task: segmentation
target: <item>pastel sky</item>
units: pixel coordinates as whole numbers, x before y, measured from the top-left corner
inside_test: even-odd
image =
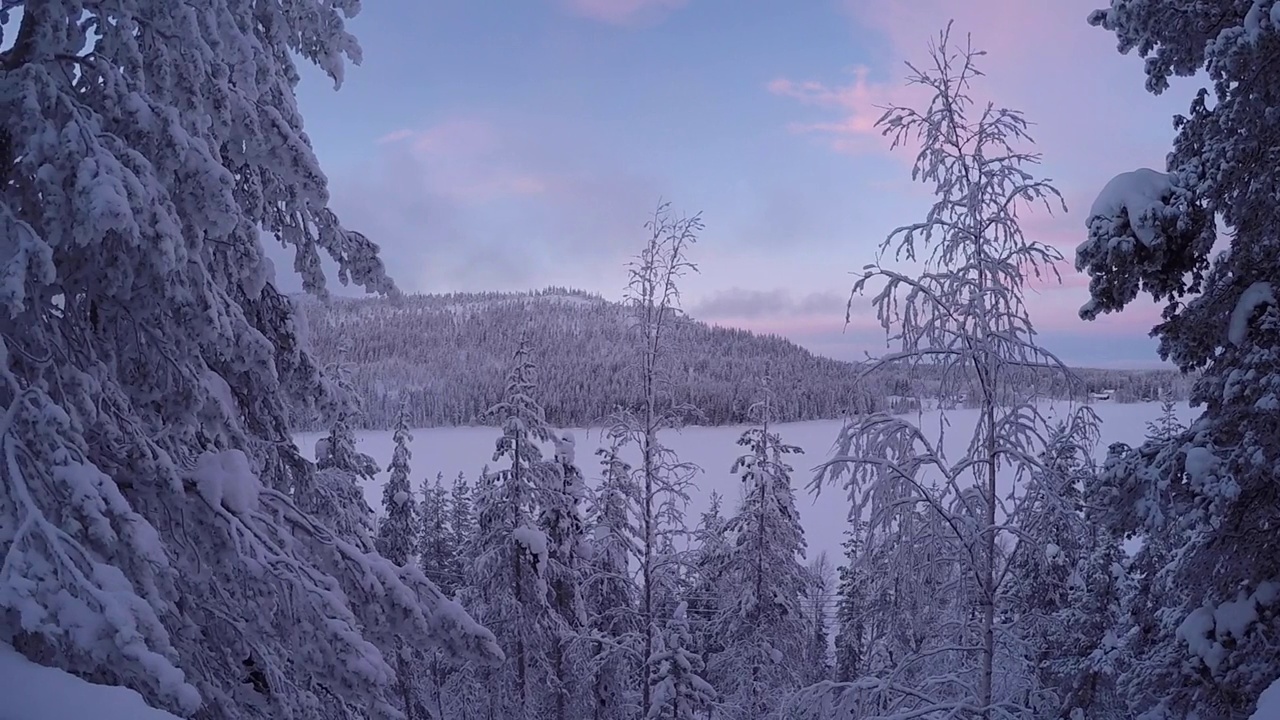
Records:
[[[1044,158],[1043,174],[1055,180],[1067,199],[1067,215],[1027,217],[1027,232],[1060,248],[1069,261],[1084,235],[1084,213],[1106,180],[1133,167],[1162,167],[1173,134],[1171,116],[1188,106],[1192,89],[1184,83],[1160,98],[1145,93],[1140,59],[1118,55],[1112,35],[1086,25],[1086,15],[1104,0],[512,0],[384,0],[367,4],[350,26],[364,45],[364,63],[350,70],[339,93],[316,71],[305,72],[300,100],[308,131],[331,183],[333,205],[347,224],[379,242],[395,280],[406,291],[514,290],[564,284],[618,298],[625,283],[624,262],[643,242],[643,223],[661,196],[682,210],[702,211],[707,229],[692,255],[702,270],[685,284],[685,309],[701,320],[785,335],[819,353],[847,358],[884,350],[883,336],[868,313],[843,326],[851,272],[868,263],[887,232],[921,217],[929,202],[928,188],[910,182],[910,158],[871,128],[883,104],[918,100],[904,85],[905,60],[924,61],[930,39],[953,18],[957,37],[971,32],[975,46],[987,50],[980,94],[1026,112]],[[1067,263],[1061,287],[1039,287],[1029,302],[1044,343],[1072,363],[1094,366],[1152,366],[1159,362],[1147,333],[1159,314],[1148,304],[1087,324],[1076,317],[1087,284]]]

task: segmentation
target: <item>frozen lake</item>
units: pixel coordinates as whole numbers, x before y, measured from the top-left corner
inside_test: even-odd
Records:
[[[818,497],[807,489],[814,467],[828,459],[842,422],[836,420],[776,424],[774,428],[786,443],[800,446],[806,454],[792,457],[798,509],[806,532],[810,558],[826,550],[835,566],[839,564],[843,534],[848,525],[849,503],[842,488],[828,485]],[[664,440],[683,460],[697,464],[703,470],[697,475],[686,516],[691,528],[708,504],[709,493],[716,490],[725,497],[724,515],[734,513],[740,482],[729,470],[743,449],[735,443],[746,426],[694,427],[664,435]],[[498,430],[490,427],[445,427],[413,430],[412,454],[413,486],[417,489],[424,479],[443,471],[446,487],[462,471],[473,486],[484,464],[490,463]],[[1094,451],[1100,459],[1111,442],[1140,443],[1146,434],[1146,423],[1160,416],[1160,403],[1120,404],[1100,401],[1092,406],[1102,422],[1102,440]],[[593,487],[600,478],[596,449],[607,444],[600,429],[575,428],[578,464]],[[946,450],[953,458],[961,454],[970,437],[978,413],[973,410],[947,410]],[[385,467],[391,457],[393,445],[391,431],[358,431],[358,448]],[[380,512],[382,483],[387,479],[385,471],[363,491],[371,507]],[[302,433],[294,438],[306,456],[314,458],[315,441],[325,433]],[[925,431],[936,438],[940,415],[935,411],[918,416]],[[1195,414],[1185,403],[1179,405],[1179,418],[1186,424]],[[1069,405],[1063,403],[1046,408],[1048,414],[1066,414]]]

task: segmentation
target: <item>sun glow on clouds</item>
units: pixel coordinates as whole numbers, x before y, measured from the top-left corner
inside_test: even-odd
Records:
[[[825,138],[835,151],[854,154],[887,149],[891,145],[876,125],[889,106],[914,105],[928,97],[916,87],[896,83],[878,83],[870,80],[870,68],[859,66],[852,70],[854,77],[851,83],[843,85],[829,85],[813,80],[795,81],[785,78],[776,78],[767,84],[768,91],[775,95],[795,99],[804,105],[824,110],[834,110],[839,117],[834,120],[797,122],[789,123],[788,130],[800,134],[813,134]],[[912,158],[915,153],[904,153],[904,157]]]
[[[1028,237],[1057,248],[1065,258],[1058,266],[1062,283],[1052,276],[1028,279],[1027,307],[1038,328],[1058,336],[1143,338],[1160,317],[1153,302],[1140,300],[1125,311],[1085,324],[1076,313],[1088,296],[1088,279],[1073,270],[1074,249],[1084,238],[1082,213],[1110,177],[1138,166],[1161,166],[1172,135],[1170,117],[1184,108],[1191,92],[1175,92],[1159,99],[1143,92],[1141,64],[1116,53],[1114,37],[1084,21],[1100,0],[1064,0],[1054,3],[1019,0],[988,0],[960,5],[939,0],[918,0],[908,3],[873,3],[849,1],[843,5],[854,29],[886,40],[882,61],[853,69],[851,78],[834,81],[776,76],[763,88],[774,97],[795,101],[802,117],[787,126],[796,135],[821,138],[834,152],[859,156],[890,151],[891,142],[874,125],[888,106],[923,107],[929,98],[922,87],[906,85],[907,60],[919,65],[928,61],[928,45],[952,18],[951,45],[962,48],[971,36],[974,48],[987,52],[977,62],[985,76],[978,78],[972,93],[979,109],[988,99],[1022,109],[1033,124],[1030,130],[1044,161],[1035,174],[1051,178],[1063,194],[1067,212],[1057,203],[1025,209],[1020,220]],[[918,148],[909,145],[893,152],[906,163],[914,162]],[[881,177],[867,184],[871,192],[894,193]],[[914,219],[896,218],[893,226]]]

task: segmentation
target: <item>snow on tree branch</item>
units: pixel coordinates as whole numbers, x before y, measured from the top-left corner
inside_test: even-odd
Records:
[[[838,437],[834,455],[819,468],[811,487],[818,492],[825,483],[842,481],[853,507],[850,518],[857,526],[855,571],[876,584],[867,591],[880,599],[862,619],[859,654],[867,658],[861,681],[810,688],[801,704],[852,717],[899,718],[976,714],[986,717],[1011,717],[1039,709],[1041,690],[1031,685],[1024,642],[1002,618],[1009,546],[1018,547],[1033,537],[1024,524],[1031,509],[1020,486],[1045,469],[1047,420],[1036,402],[1046,381],[1069,387],[1079,382],[1053,353],[1040,346],[1022,300],[1027,277],[1056,275],[1060,256],[1052,246],[1025,237],[1019,221],[1023,207],[1063,208],[1059,191],[1030,172],[1040,155],[1021,149],[1030,142],[1027,122],[1018,111],[974,104],[969,95],[980,51],[952,45],[949,26],[930,47],[930,67],[911,66],[909,82],[930,88],[934,97],[926,109],[888,108],[878,124],[897,146],[912,140],[921,144],[911,175],[933,186],[937,199],[924,220],[892,231],[853,287],[854,296],[876,289],[870,298],[888,338],[899,347],[892,354],[866,364],[864,377],[896,364],[927,366],[942,378],[941,397],[975,395],[980,419],[960,457],[946,456],[943,419],[936,438],[902,417],[883,414],[854,415]],[[924,265],[914,278],[882,265],[888,258]],[[1012,477],[1014,490],[1007,498],[997,492],[997,475]]]
[[[6,548],[0,579],[0,633],[28,658],[139,691],[149,703],[188,715],[296,718],[359,708],[368,717],[396,716],[385,658],[396,634],[490,662],[498,656],[489,635],[427,582],[344,540],[304,511],[358,468],[345,466],[342,432],[319,476],[292,444],[287,416],[294,403],[342,416],[341,389],[325,379],[304,351],[293,304],[279,293],[260,241],[268,235],[292,248],[306,288],[322,293],[321,252],[337,261],[339,281],[382,293],[395,291],[370,239],[344,228],[327,206],[329,193],[297,110],[298,58],[316,64],[336,82],[360,50],[344,24],[360,8],[356,0],[192,4],[141,0],[101,3],[53,1],[3,4],[5,32],[16,19],[16,41],[0,55],[0,235],[13,241],[0,259],[0,445],[0,547]]]

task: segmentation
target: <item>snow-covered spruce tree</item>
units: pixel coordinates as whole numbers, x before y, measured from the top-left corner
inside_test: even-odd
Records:
[[[561,431],[553,436],[555,474],[547,474],[552,480],[543,493],[541,521],[552,544],[551,551],[556,560],[563,563],[568,574],[564,579],[553,581],[556,610],[570,623],[580,625],[584,619],[581,601],[581,582],[582,568],[590,557],[592,548],[587,536],[587,526],[584,508],[588,493],[585,478],[576,461],[576,439],[572,431]]]
[[[383,516],[379,523],[375,545],[380,554],[398,565],[407,565],[419,547],[419,522],[418,507],[410,481],[410,462],[412,455],[408,444],[414,440],[407,426],[408,418],[402,406],[393,435],[393,454],[388,470],[390,476],[383,488]]]
[[[1131,717],[1127,707],[1129,697],[1137,697],[1120,688],[1119,679],[1129,662],[1129,648],[1125,637],[1133,632],[1132,613],[1134,589],[1121,536],[1110,530],[1101,518],[1110,511],[1116,499],[1116,488],[1104,482],[1102,473],[1090,463],[1082,469],[1082,499],[1086,532],[1081,556],[1065,603],[1058,613],[1057,626],[1062,629],[1054,671],[1064,681],[1060,686],[1060,717],[1109,718],[1120,720]]]
[[[854,295],[883,282],[871,301],[897,351],[866,366],[865,374],[893,365],[925,368],[939,379],[941,397],[968,393],[978,412],[974,431],[960,458],[949,458],[936,432],[931,435],[904,418],[878,414],[857,417],[842,430],[837,453],[815,478],[815,488],[841,477],[853,503],[855,518],[868,521],[862,557],[883,560],[886,553],[931,553],[918,564],[893,558],[889,570],[937,602],[938,583],[956,590],[949,597],[972,606],[951,608],[949,622],[910,644],[912,657],[895,657],[895,666],[915,668],[916,676],[908,685],[900,674],[880,677],[867,688],[882,696],[874,713],[970,713],[983,717],[1024,711],[1021,688],[997,687],[998,612],[1004,543],[1011,535],[999,516],[1013,511],[996,485],[1000,473],[1016,481],[1038,467],[1045,422],[1034,401],[1049,380],[1071,376],[1054,356],[1038,346],[1021,297],[1028,276],[1052,273],[1061,256],[1051,247],[1026,238],[1018,222],[1021,207],[1058,200],[1056,189],[1028,172],[1040,157],[1019,147],[1030,142],[1021,113],[992,105],[975,106],[969,95],[979,53],[967,47],[959,52],[949,43],[949,27],[931,48],[931,68],[912,70],[910,81],[933,92],[931,103],[922,111],[895,106],[878,123],[897,145],[915,140],[921,144],[912,176],[933,184],[937,201],[923,221],[894,230],[881,246],[881,254],[923,266],[914,278],[875,262],[854,286]],[[904,534],[906,521],[930,536],[929,544]],[[946,663],[938,674],[920,672],[925,658]],[[906,548],[881,544],[893,536]]]
[[[550,608],[559,618],[562,629],[550,648],[554,685],[546,689],[553,697],[551,717],[555,720],[581,716],[584,711],[578,704],[589,702],[579,690],[579,679],[584,675],[586,646],[578,641],[586,623],[586,611],[582,594],[582,584],[590,549],[585,536],[585,520],[581,510],[586,491],[583,474],[576,464],[576,439],[571,431],[562,431],[551,436],[555,451],[551,471],[541,475],[547,484],[539,490],[539,526],[548,538],[547,578],[551,595]]]
[[[702,513],[693,535],[693,546],[687,569],[687,590],[684,596],[687,604],[687,616],[693,640],[692,648],[704,659],[704,679],[714,687],[721,687],[724,678],[718,676],[711,658],[725,649],[720,630],[724,611],[731,601],[726,578],[730,546],[726,533],[726,520],[721,514],[722,499],[718,492],[710,493],[708,509]],[[708,716],[714,713],[714,703],[708,707]]]
[[[1087,502],[1090,526],[1098,529],[1099,544],[1107,537],[1117,545],[1136,536],[1142,540],[1139,549],[1123,563],[1124,574],[1116,573],[1114,579],[1118,587],[1109,590],[1119,604],[1120,621],[1111,624],[1111,629],[1118,638],[1118,647],[1111,647],[1111,639],[1104,636],[1106,653],[1097,653],[1100,662],[1089,663],[1095,673],[1086,677],[1101,695],[1100,702],[1106,702],[1109,693],[1114,693],[1127,707],[1126,717],[1167,718],[1168,709],[1162,705],[1170,690],[1167,682],[1178,680],[1177,668],[1188,649],[1176,634],[1186,614],[1178,608],[1182,590],[1179,580],[1178,552],[1190,541],[1192,528],[1176,522],[1176,495],[1167,487],[1144,490],[1148,505],[1140,509],[1145,516],[1162,523],[1158,532],[1141,525],[1134,529],[1134,506],[1135,480],[1151,483],[1167,482],[1171,475],[1153,478],[1147,465],[1170,445],[1181,446],[1181,437],[1164,437],[1159,423],[1150,425],[1146,442],[1137,450],[1123,443],[1113,443],[1094,483],[1093,496]],[[1089,598],[1096,605],[1108,598]],[[1090,683],[1082,691],[1096,690]]]
[[[357,449],[353,423],[359,413],[358,399],[350,388],[348,368],[339,364],[327,369],[336,393],[340,393],[346,404],[343,410],[335,412],[329,434],[316,442],[315,449],[317,471],[310,489],[300,497],[300,506],[338,534],[341,538],[365,550],[373,548],[374,512],[364,497],[364,486],[372,483],[380,468],[373,458]]]
[[[1103,670],[1117,677],[1101,678],[1114,684],[1116,693],[1126,701],[1132,715],[1159,705],[1167,687],[1153,681],[1145,670],[1155,657],[1157,664],[1174,662],[1186,651],[1179,642],[1170,642],[1169,635],[1182,620],[1181,613],[1167,611],[1180,591],[1176,574],[1179,566],[1171,561],[1187,541],[1191,528],[1172,522],[1176,510],[1172,492],[1167,488],[1145,491],[1148,505],[1143,511],[1160,529],[1156,532],[1142,525],[1134,530],[1130,493],[1135,491],[1134,480],[1145,464],[1170,445],[1181,446],[1185,427],[1169,414],[1162,412],[1161,417],[1148,424],[1144,443],[1138,451],[1124,443],[1112,443],[1093,485],[1092,498],[1087,504],[1091,524],[1119,543],[1138,537],[1142,540],[1139,548],[1125,564],[1124,588],[1117,591],[1127,598],[1122,610],[1122,621],[1112,627],[1120,638],[1120,647],[1109,654],[1111,660]]]
[[[396,638],[489,660],[499,656],[491,637],[413,568],[403,569],[342,539],[299,507],[312,490],[313,469],[291,442],[286,409],[295,402],[332,414],[341,410],[315,365],[300,347],[293,304],[278,292],[259,238],[272,236],[292,248],[306,289],[322,293],[321,250],[337,261],[340,278],[379,292],[392,291],[372,242],[342,227],[327,206],[326,183],[303,131],[294,93],[299,76],[295,60],[317,63],[336,83],[360,49],[344,25],[356,2],[176,3],[141,0],[91,4],[54,0],[0,5],[0,68],[0,374],[0,548],[0,638],[31,659],[95,681],[134,688],[152,705],[211,719],[339,717],[356,708],[363,717],[393,717],[394,675],[384,656]],[[243,691],[247,663],[260,682]]]
[[[471,496],[471,489],[464,473],[460,471],[450,491],[449,507],[450,511],[449,528],[452,539],[453,557],[450,566],[454,581],[460,583],[464,581],[466,574],[467,558],[466,549],[472,538],[475,522]]]
[[[700,216],[674,216],[668,203],[660,203],[646,227],[650,234],[642,251],[628,266],[629,281],[625,301],[632,315],[638,362],[633,368],[640,391],[638,407],[622,410],[613,416],[610,433],[623,444],[637,445],[641,461],[633,470],[639,495],[636,517],[640,535],[638,544],[640,636],[636,651],[640,659],[641,708],[648,713],[654,679],[649,661],[661,629],[661,605],[674,599],[673,573],[677,574],[678,554],[663,550],[673,548],[672,535],[684,531],[683,512],[688,500],[687,491],[697,467],[679,460],[675,452],[661,443],[660,432],[678,428],[695,409],[674,399],[667,361],[673,327],[680,314],[679,280],[697,268],[686,256],[703,227]]]
[[[407,426],[408,420],[406,410],[402,403],[393,436],[393,456],[388,468],[390,476],[383,488],[383,515],[378,524],[375,547],[381,555],[397,565],[404,566],[410,563],[418,546],[418,514],[410,479],[409,461],[412,455],[409,447],[412,437]],[[421,653],[397,640],[395,659],[396,663],[396,680],[401,703],[401,709],[409,720],[421,717],[419,691],[415,686],[418,676],[416,665]]]
[[[682,601],[676,607],[666,625],[666,631],[657,644],[656,652],[649,660],[649,664],[656,668],[655,679],[650,706],[645,716],[648,720],[694,720],[700,710],[715,698],[715,690],[699,675],[703,667],[702,658],[688,647],[691,641],[686,614],[688,606]]]
[[[476,561],[502,543],[508,534],[505,530],[509,515],[504,507],[496,485],[496,477],[485,464],[470,495],[473,502],[472,531],[458,553],[464,570],[458,594],[460,601],[478,618],[487,612],[491,617],[498,617],[504,611],[509,611],[514,604],[509,596],[510,588],[500,572],[495,576],[490,573],[508,569],[500,561],[481,565]],[[503,674],[508,668],[489,666],[468,661],[449,665],[440,700],[435,706],[441,718],[475,718],[504,717],[506,696],[492,691],[494,685],[510,677],[510,673]],[[504,623],[489,621],[490,626],[497,628]]]
[[[452,595],[461,580],[454,574],[455,554],[454,536],[449,523],[451,515],[448,492],[443,488],[443,474],[438,472],[434,482],[424,479],[421,488],[421,500],[418,518],[418,557],[423,573],[432,578],[446,595]]]
[[[492,627],[507,657],[486,684],[490,688],[489,711],[495,717],[519,719],[540,717],[548,699],[544,691],[555,683],[550,653],[564,624],[550,607],[548,583],[549,543],[546,534],[536,526],[539,496],[557,470],[554,464],[543,460],[540,444],[553,437],[536,400],[535,368],[529,357],[529,341],[523,337],[514,355],[503,398],[491,408],[488,416],[502,428],[492,460],[506,464],[484,479],[485,487],[476,501],[479,518],[471,573],[464,599],[468,608]]]
[[[1177,416],[1177,405],[1169,388],[1162,387],[1159,392],[1161,407],[1160,414],[1156,420],[1147,422],[1147,439],[1157,443],[1169,442],[1181,435],[1185,428]]]
[[[654,553],[653,594],[655,615],[665,622],[686,594],[688,586],[688,553],[676,546],[677,539],[683,540],[689,533],[683,525],[672,525],[672,531],[662,534],[657,551]]]
[[[804,560],[805,542],[795,502],[787,456],[803,452],[797,447],[784,444],[771,427],[772,390],[767,376],[763,383],[763,396],[754,409],[760,425],[746,430],[737,442],[748,451],[734,462],[732,470],[743,482],[741,505],[724,527],[732,539],[726,560],[725,573],[726,606],[719,617],[717,633],[725,647],[711,661],[725,684],[718,689],[723,701],[722,713],[729,718],[747,719],[776,717],[783,699],[802,685],[811,629],[802,604],[812,588]]]
[[[592,542],[592,553],[585,573],[582,587],[593,654],[591,665],[591,719],[596,720],[628,720],[637,714],[638,701],[636,669],[642,664],[630,644],[638,635],[636,598],[638,594],[630,563],[637,557],[638,531],[633,518],[639,499],[631,467],[621,457],[618,439],[614,438],[609,448],[598,448],[602,475],[600,485],[590,497],[587,516]]]
[[[461,580],[455,571],[456,550],[455,537],[449,523],[452,512],[449,493],[443,486],[443,473],[438,472],[433,483],[424,477],[421,487],[421,500],[418,504],[418,513],[411,519],[415,524],[417,543],[415,547],[418,563],[424,575],[432,579],[446,596],[455,597]],[[420,661],[417,677],[425,682],[419,683],[417,694],[419,706],[432,709],[442,715],[444,686],[456,668],[443,653],[432,651],[424,653],[411,648],[412,655]]]
[[[420,530],[419,559],[423,572],[437,581],[443,591],[450,596],[465,595],[475,524],[470,487],[461,471],[449,491],[444,490],[442,473],[438,473],[436,483],[432,485],[424,481],[421,490],[423,498],[419,515]],[[474,682],[477,669],[473,667],[465,673],[458,672],[463,665],[438,652],[428,652],[423,663],[425,692],[420,692],[423,707],[432,709],[437,717],[466,717],[483,703],[479,698],[482,691]]]
[[[1041,466],[1028,473],[1010,525],[1017,529],[1018,539],[1008,561],[999,604],[1005,622],[1012,626],[1008,641],[1010,652],[1027,660],[1025,678],[1010,678],[1006,681],[1023,682],[1028,691],[1025,703],[1041,715],[1058,712],[1074,689],[1082,659],[1078,656],[1083,641],[1073,635],[1082,629],[1073,623],[1072,603],[1081,602],[1079,573],[1089,554],[1090,542],[1082,511],[1082,487],[1093,468],[1092,452],[1096,437],[1094,417],[1082,413],[1070,419],[1090,425],[1076,429],[1062,423],[1053,428],[1040,458]]]
[[[1280,146],[1275,141],[1275,108],[1280,101],[1280,69],[1272,62],[1280,45],[1280,13],[1271,1],[1118,0],[1091,15],[1090,22],[1115,34],[1122,52],[1136,50],[1146,58],[1147,89],[1166,92],[1170,77],[1205,72],[1213,87],[1198,91],[1185,115],[1175,118],[1176,135],[1165,173],[1147,170],[1123,173],[1104,187],[1088,216],[1088,240],[1077,249],[1077,266],[1091,275],[1091,301],[1081,312],[1087,318],[1121,309],[1142,292],[1165,304],[1162,320],[1154,329],[1161,355],[1186,372],[1199,371],[1190,402],[1202,409],[1199,417],[1172,442],[1146,444],[1113,463],[1121,494],[1110,527],[1169,548],[1168,563],[1155,573],[1153,591],[1160,600],[1158,621],[1128,675],[1136,709],[1154,717],[1247,717],[1261,692],[1280,674],[1280,538],[1274,530],[1280,517],[1280,311],[1275,292],[1280,276],[1277,236]],[[1217,219],[1226,226],[1225,249],[1215,252]]]
[[[864,643],[866,617],[868,613],[865,571],[865,565],[860,561],[861,531],[856,527],[846,532],[846,538],[842,545],[844,549],[844,562],[838,569],[838,578],[835,621],[836,633],[834,640],[835,653],[834,680],[839,683],[850,683],[863,675],[866,651]]]
[[[832,642],[829,619],[836,587],[835,571],[827,554],[824,550],[811,560],[807,568],[810,586],[808,593],[809,638],[806,654],[805,670],[801,675],[801,685],[809,685],[832,679],[834,670],[830,650]]]

